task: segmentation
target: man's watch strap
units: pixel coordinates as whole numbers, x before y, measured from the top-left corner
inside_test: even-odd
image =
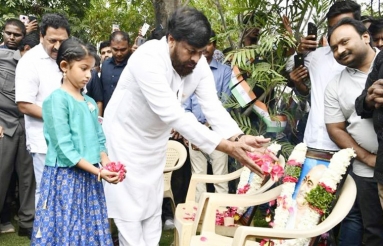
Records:
[[[235,139],[234,141],[239,141],[240,138],[246,134],[239,134]]]

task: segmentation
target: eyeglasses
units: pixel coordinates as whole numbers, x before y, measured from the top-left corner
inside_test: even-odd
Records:
[[[3,34],[7,34],[5,35],[10,36],[12,35],[16,38],[23,37],[23,34],[6,31],[3,31]]]

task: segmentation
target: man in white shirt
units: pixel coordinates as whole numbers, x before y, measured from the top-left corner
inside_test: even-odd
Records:
[[[40,30],[43,38],[42,43],[32,49],[20,59],[16,69],[15,91],[17,104],[20,111],[25,114],[25,121],[27,148],[32,155],[36,182],[36,192],[35,203],[37,207],[40,190],[40,183],[44,167],[47,148],[43,132],[42,109],[41,107],[44,100],[51,92],[60,87],[62,75],[56,63],[57,52],[61,43],[69,37],[70,33],[70,28],[67,20],[62,14],[45,14],[42,19]]]
[[[366,245],[373,246],[383,245],[383,212],[380,205],[377,183],[373,178],[373,172],[376,160],[376,154],[378,147],[377,137],[373,127],[372,119],[362,119],[356,114],[355,105],[355,100],[364,89],[368,73],[371,71],[373,62],[379,50],[371,47],[369,34],[362,22],[350,18],[346,18],[337,23],[329,33],[329,43],[335,59],[339,63],[347,67],[327,85],[325,93],[325,120],[327,129],[332,140],[341,148],[353,148],[357,154],[356,159],[353,164],[353,177],[357,186],[357,195],[356,202],[360,209],[362,217],[364,229],[364,240]]]
[[[329,46],[322,47],[318,48],[318,42],[311,38],[318,38],[312,35],[302,39],[297,51],[301,53],[306,53],[316,48],[316,50],[309,53],[305,59],[305,66],[308,68],[311,84],[310,96],[311,106],[304,135],[304,141],[308,147],[314,149],[335,151],[340,148],[330,139],[325,125],[324,116],[324,100],[325,88],[330,81],[344,69],[344,66],[336,62]],[[359,208],[356,201],[354,207],[342,222],[339,238],[339,246],[361,245],[363,237],[363,224]],[[327,18],[328,30],[340,20],[346,17],[353,18],[360,21],[361,15],[361,6],[355,2],[350,0],[338,1],[331,6],[326,16]],[[302,88],[296,86],[297,89]],[[302,83],[302,80],[297,82]]]
[[[209,155],[216,149],[232,156],[261,176],[262,172],[247,155],[245,151],[264,151],[260,144],[267,143],[269,139],[244,135],[221,104],[216,92],[214,78],[207,62],[202,53],[209,42],[211,27],[206,17],[200,12],[192,8],[184,7],[176,10],[169,20],[167,36],[159,40],[152,40],[144,43],[133,54],[123,72],[105,112],[103,124],[110,160],[120,161],[126,165],[126,179],[116,186],[105,185],[106,197],[109,217],[113,218],[119,230],[119,245],[146,246],[158,245],[161,234],[161,206],[163,198],[163,171],[166,159],[166,147],[172,128]],[[203,112],[212,129],[200,124],[192,113],[186,113],[181,105],[194,92],[197,97]]]

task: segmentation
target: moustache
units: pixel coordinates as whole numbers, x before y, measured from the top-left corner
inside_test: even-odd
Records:
[[[339,57],[339,59],[343,59],[345,57],[350,54],[350,52],[344,51]]]

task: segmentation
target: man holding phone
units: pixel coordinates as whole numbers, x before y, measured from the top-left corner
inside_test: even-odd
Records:
[[[311,107],[310,111],[315,113],[310,113],[308,119],[304,135],[304,141],[309,148],[318,149],[324,151],[337,151],[339,148],[330,138],[324,122],[324,97],[326,87],[331,80],[342,71],[345,67],[339,64],[334,58],[330,46],[318,47],[318,43],[315,35],[309,35],[301,39],[301,43],[297,46],[297,53],[305,55],[305,64],[310,76],[311,87],[310,91],[311,103]],[[363,224],[360,212],[359,205],[355,203],[353,208],[342,222],[339,238],[339,246],[348,245],[362,245],[363,233]],[[326,16],[329,31],[340,20],[347,17],[360,20],[361,16],[361,6],[355,2],[350,0],[345,1],[335,2],[330,8]]]

